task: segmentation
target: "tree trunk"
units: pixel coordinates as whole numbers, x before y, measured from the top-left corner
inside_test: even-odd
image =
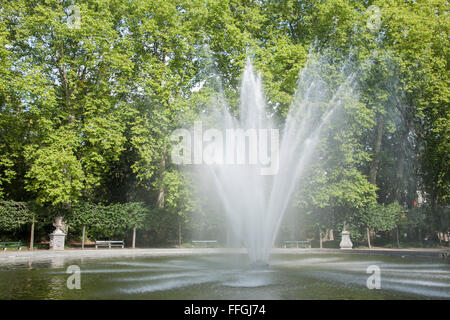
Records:
[[[133,230],[132,242],[132,246],[133,250],[135,248],[136,232],[136,227],[134,227]]]
[[[396,237],[397,243],[397,247],[400,248],[399,232],[399,229],[397,225],[396,232]]]
[[[394,240],[394,230],[391,230],[390,232],[391,242],[392,247],[393,249],[395,245]]]
[[[384,116],[380,114],[377,118],[377,124],[375,141],[374,146],[374,157],[369,169],[369,182],[375,186],[376,186],[377,173],[379,168],[380,158],[379,154],[381,149],[382,140],[384,129]],[[367,230],[367,235],[368,247],[371,248],[370,237],[370,232],[368,227]]]
[[[164,174],[166,163],[166,150],[164,147],[163,155],[161,161],[161,185],[158,191],[157,202],[157,207],[160,208],[164,208],[164,189],[163,184],[164,178]]]
[[[320,249],[322,249],[323,248],[322,243],[322,234],[320,226],[319,227],[319,239]]]
[[[82,232],[82,250],[84,250],[85,244],[85,233],[86,227],[87,226],[83,225]]]
[[[35,221],[33,216],[31,227],[30,242],[30,250],[33,251],[34,249],[34,233]]]
[[[160,187],[158,191],[157,202],[157,207],[160,208],[164,208],[164,188],[162,187]]]
[[[369,182],[373,184],[374,185],[376,185],[377,172],[378,172],[380,160],[379,154],[381,149],[382,140],[384,129],[384,116],[380,115],[379,114],[377,123],[376,136],[374,148],[374,157],[369,170]]]
[[[178,224],[178,244],[179,248],[181,248],[182,242],[181,227],[181,221],[179,221]]]

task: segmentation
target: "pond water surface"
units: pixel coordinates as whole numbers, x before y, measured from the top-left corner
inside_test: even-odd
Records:
[[[245,255],[215,254],[213,255],[164,257],[139,257],[99,259],[54,259],[50,261],[31,262],[0,265],[0,299],[440,299],[450,299],[450,264],[444,260],[425,258],[398,257],[355,254],[273,254],[268,268],[256,269],[251,268]],[[68,289],[67,280],[71,275],[65,271],[69,265],[78,265],[81,271],[80,278],[81,289]],[[367,280],[372,274],[367,272],[369,266],[377,266],[380,271],[380,289],[368,289]]]

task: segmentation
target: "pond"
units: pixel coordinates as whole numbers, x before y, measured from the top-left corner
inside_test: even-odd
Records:
[[[47,261],[10,264],[0,265],[0,299],[211,299],[407,299],[450,299],[450,264],[444,260],[425,258],[354,254],[314,254],[273,254],[268,268],[252,269],[245,255],[239,254],[215,254],[198,256],[154,257],[138,257],[95,259],[55,259]],[[69,265],[77,265],[80,269],[80,289],[68,289],[67,281],[70,276],[66,271]],[[367,280],[373,273],[367,273],[369,266],[378,266],[380,273],[380,289],[368,289]]]

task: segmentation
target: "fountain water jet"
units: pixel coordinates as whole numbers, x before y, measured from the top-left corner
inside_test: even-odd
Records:
[[[334,113],[344,102],[343,96],[347,95],[353,91],[352,77],[347,77],[332,94],[321,76],[321,61],[314,61],[306,66],[300,74],[297,90],[285,121],[279,145],[272,142],[269,162],[279,161],[279,170],[272,175],[262,175],[261,171],[267,163],[237,164],[206,164],[196,167],[195,174],[196,181],[203,187],[202,196],[207,195],[208,199],[219,199],[235,237],[245,244],[252,265],[267,267],[271,249],[275,241],[283,216],[289,205],[298,184],[302,179],[320,141],[321,132]],[[240,95],[239,117],[234,117],[224,102],[220,104],[208,122],[223,130],[271,129],[275,128],[272,118],[268,115],[262,88],[261,76],[256,74],[249,59],[243,73]],[[249,160],[252,149],[248,146],[234,150],[238,154]]]

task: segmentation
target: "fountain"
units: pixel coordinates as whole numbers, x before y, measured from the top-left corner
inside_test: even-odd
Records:
[[[266,266],[284,214],[288,207],[298,184],[305,175],[320,141],[321,133],[333,114],[344,102],[343,96],[353,92],[352,76],[347,77],[333,93],[322,77],[322,61],[312,59],[300,74],[297,90],[280,134],[266,105],[263,93],[261,76],[256,74],[249,59],[243,73],[240,95],[239,117],[233,116],[223,98],[215,105],[213,114],[204,121],[195,123],[193,136],[194,164],[201,164],[194,170],[197,184],[203,187],[202,195],[207,195],[208,199],[216,199],[221,205],[234,235],[247,249],[251,263],[255,266]],[[200,134],[197,129],[206,123],[212,128]],[[226,133],[225,146],[221,131]],[[190,153],[185,154],[188,159],[184,162],[189,164]]]

